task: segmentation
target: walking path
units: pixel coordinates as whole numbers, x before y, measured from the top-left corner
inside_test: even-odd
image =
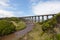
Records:
[[[24,30],[18,31],[14,33],[7,36],[2,37],[0,40],[18,40],[18,39],[26,34],[33,29],[34,25],[35,24],[30,21],[26,21],[25,24],[26,22],[26,28]]]

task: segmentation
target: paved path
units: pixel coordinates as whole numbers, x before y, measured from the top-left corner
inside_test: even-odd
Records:
[[[34,25],[31,21],[26,21],[26,28],[24,30],[18,31],[14,33],[7,36],[2,37],[0,40],[17,40],[21,37],[26,34],[33,29]]]

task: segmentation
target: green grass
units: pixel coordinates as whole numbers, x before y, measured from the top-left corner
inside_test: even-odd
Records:
[[[60,40],[60,34],[57,34],[56,36],[56,40]]]
[[[19,30],[24,30],[22,29],[26,28],[26,26],[25,22],[21,21],[17,23],[18,26],[16,28],[17,32]]]
[[[8,35],[12,33],[17,31],[22,30],[27,27],[26,26],[26,25],[24,21],[22,20],[24,19],[20,19],[18,18],[13,17],[11,18],[4,18],[0,20],[0,36]],[[16,25],[17,25],[17,26],[16,27]]]
[[[15,26],[10,22],[6,20],[0,20],[0,36],[8,35],[9,34],[13,32],[15,32]]]
[[[45,40],[52,39],[49,37],[51,36],[46,34],[48,33],[43,33],[42,29],[40,24],[36,24],[33,30],[31,31],[27,34],[18,40],[26,40],[24,39],[31,40]],[[41,37],[42,32],[43,34]],[[48,36],[48,39],[47,38]]]
[[[31,31],[25,35],[21,38],[18,40],[60,40],[60,34],[57,33],[54,29],[56,26],[56,24],[60,23],[60,18],[59,20],[60,16],[60,12],[59,14],[50,19],[45,21],[41,23],[35,23],[35,25],[32,31]],[[59,28],[59,27],[58,26],[58,28]]]

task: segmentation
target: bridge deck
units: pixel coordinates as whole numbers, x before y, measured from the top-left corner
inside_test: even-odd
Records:
[[[46,20],[49,19],[49,16],[51,16],[54,17],[56,14],[47,14],[47,15],[26,16],[26,17],[19,17],[19,18],[29,19],[29,20],[32,20],[32,22],[40,22],[41,20],[44,21],[44,19],[46,19]],[[46,16],[46,17],[45,16]],[[45,18],[44,17],[45,17]]]

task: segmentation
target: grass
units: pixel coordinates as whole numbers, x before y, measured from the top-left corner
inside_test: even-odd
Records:
[[[0,20],[0,36],[8,35],[9,34],[13,32],[15,32],[15,26],[10,22],[6,20]]]
[[[24,21],[22,20],[24,19],[14,18],[16,17],[12,18],[4,18],[0,20],[0,36],[8,35],[12,33],[17,31],[22,30],[27,27],[26,26],[26,25]]]
[[[42,27],[42,25],[41,25],[37,23],[36,22],[35,26],[32,31],[31,31],[25,35],[21,38],[18,40],[55,40],[54,35],[55,34],[49,33],[47,33],[43,32]],[[60,36],[58,35],[55,36],[57,40],[60,40]]]
[[[60,13],[58,14],[52,18],[41,23],[39,22],[39,23],[35,23],[35,26],[34,26],[33,30],[28,33],[24,36],[18,40],[60,40],[60,34],[58,34],[58,31],[53,28],[56,28],[57,29],[57,28],[60,28],[59,26],[57,26],[57,24],[60,24],[60,19],[59,18],[60,18]],[[57,28],[56,28],[57,27]],[[59,32],[60,32],[60,31]]]
[[[56,30],[53,29],[56,27],[56,24],[60,24],[60,18],[59,20],[60,16],[60,13],[58,14],[54,17],[50,19],[45,21],[45,22],[40,23],[36,23],[35,26],[32,31],[26,34],[26,35],[19,39],[20,40],[60,40],[60,34],[58,34]],[[59,27],[58,26],[58,28],[59,28]]]
[[[26,40],[24,39],[29,40],[48,40],[47,37],[50,39],[51,39],[48,34],[47,36],[47,33],[43,33],[45,34],[42,36],[41,35],[43,32],[40,24],[36,24],[33,30],[18,40]]]
[[[25,22],[21,21],[17,23],[18,26],[16,28],[17,32],[19,30],[25,29],[23,28],[26,28],[26,26]]]
[[[56,36],[56,40],[60,40],[60,34],[57,34]]]

